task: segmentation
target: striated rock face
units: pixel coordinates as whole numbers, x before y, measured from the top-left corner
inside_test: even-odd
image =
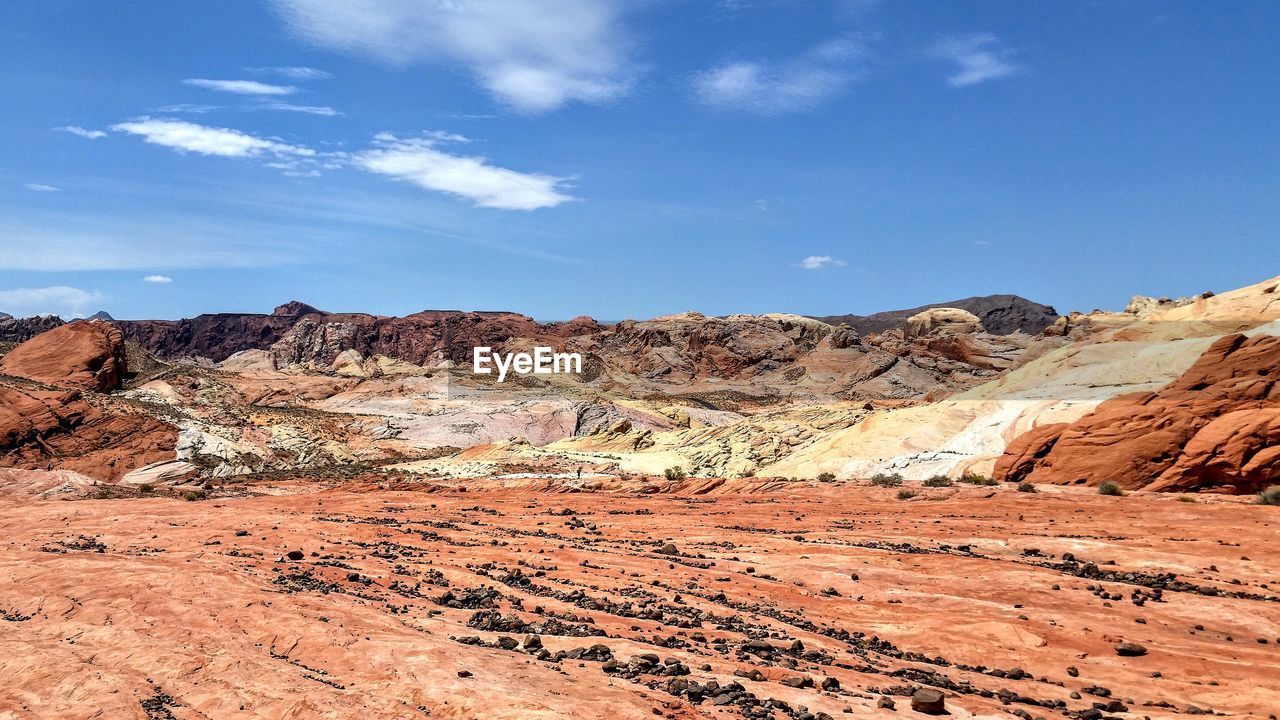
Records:
[[[98,321],[76,321],[52,329],[16,347],[0,360],[0,374],[12,375],[51,384],[101,392],[107,392],[119,388],[124,375],[127,371],[124,345],[121,332],[111,324]]]
[[[63,320],[56,316],[51,315],[16,318],[4,313],[0,313],[0,342],[24,342],[41,333],[64,324]]]
[[[996,465],[996,476],[1005,480],[1060,484],[1097,484],[1109,480],[1125,488],[1173,491],[1209,490],[1248,494],[1278,481],[1280,466],[1280,338],[1268,335],[1251,337],[1235,333],[1219,339],[1178,379],[1155,392],[1125,395],[1106,401],[1078,421],[1042,426],[1020,436],[1009,445]]]
[[[70,470],[104,481],[114,481],[136,468],[173,457],[177,436],[176,430],[160,420],[138,415],[127,415],[101,410],[89,404],[77,390],[36,390],[0,384],[0,467]]]
[[[813,350],[833,328],[823,323],[798,316],[778,314],[757,316],[736,315],[725,318],[710,318],[698,313],[684,313],[645,321],[624,321],[605,331],[569,342],[568,349],[604,358],[609,365],[626,373],[665,380],[684,380],[709,377],[736,378],[777,369]]]
[[[833,325],[846,323],[861,333],[880,333],[896,329],[905,329],[908,318],[929,309],[938,308],[957,308],[972,313],[990,333],[1000,335],[1022,332],[1029,334],[1038,334],[1057,320],[1059,314],[1053,307],[1037,303],[1015,295],[990,295],[922,306],[910,309],[887,311],[866,316],[852,315],[827,316],[816,318]]]

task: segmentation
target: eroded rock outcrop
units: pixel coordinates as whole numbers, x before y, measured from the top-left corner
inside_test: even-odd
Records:
[[[53,315],[44,315],[19,318],[0,312],[0,342],[12,342],[19,343],[24,342],[41,333],[64,324],[62,319]]]
[[[945,337],[963,334],[972,334],[986,331],[980,320],[975,314],[959,308],[948,308],[944,307],[925,310],[908,318],[904,336],[909,339],[920,337]]]
[[[1154,392],[1125,395],[1101,403],[1095,411],[1074,422],[1040,426],[1014,439],[996,465],[997,478],[1056,484],[1098,484],[1109,480],[1125,488],[1176,491],[1209,490],[1238,493],[1253,492],[1276,482],[1280,475],[1280,337],[1233,334],[1217,339],[1180,378]]]
[[[113,481],[133,470],[151,463],[172,458],[177,438],[176,430],[163,421],[140,415],[117,413],[100,409],[87,402],[78,390],[44,390],[0,385],[0,466],[44,470],[72,470],[99,480]]]
[[[111,324],[99,321],[76,321],[52,329],[16,347],[0,360],[0,373],[56,385],[100,392],[107,392],[119,388],[127,369],[124,343],[121,332]]]

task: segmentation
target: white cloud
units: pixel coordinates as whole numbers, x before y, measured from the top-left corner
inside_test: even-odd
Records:
[[[325,116],[337,116],[343,114],[330,107],[324,106],[317,106],[299,105],[276,101],[265,103],[258,106],[259,109],[294,112]]]
[[[70,133],[88,139],[97,139],[107,136],[106,132],[98,130],[90,130],[77,126],[72,125],[55,128],[57,130]]]
[[[33,183],[27,183],[23,186],[29,190],[37,192],[61,192],[61,188],[45,184]]]
[[[155,109],[155,112],[170,113],[180,113],[203,114],[216,110],[221,109],[220,106],[201,104],[180,103],[163,106]]]
[[[271,74],[299,81],[321,80],[333,77],[331,73],[311,67],[299,66],[270,66],[268,67],[255,67],[245,68],[248,72]]]
[[[142,137],[146,142],[172,148],[178,150],[225,157],[253,157],[265,154],[311,157],[316,155],[315,151],[308,148],[290,145],[273,140],[261,138],[226,128],[216,128],[178,120],[143,117],[131,121],[112,125],[112,130]]]
[[[808,256],[795,265],[805,270],[820,270],[828,267],[845,266],[845,262],[826,255],[819,256]]]
[[[297,89],[291,86],[274,85],[251,80],[218,80],[194,78],[183,80],[183,84],[210,90],[237,94],[259,96],[280,96],[294,94]]]
[[[545,112],[571,102],[600,103],[625,95],[631,83],[627,41],[620,22],[625,0],[507,0],[503,2],[457,2],[450,0],[272,0],[291,31],[321,46],[372,57],[380,61],[405,66],[418,62],[454,62],[466,67],[486,90],[503,103],[523,112]]]
[[[1019,71],[1020,67],[1011,61],[1014,51],[1001,46],[996,37],[988,32],[964,35],[945,36],[930,48],[929,53],[934,57],[952,62],[957,66],[955,72],[946,79],[953,86],[964,87],[1012,75]]]
[[[738,61],[725,64],[699,74],[694,79],[694,91],[700,101],[712,107],[768,114],[774,114],[810,109],[842,91],[859,74],[853,63],[864,54],[861,44],[851,39],[838,39],[818,46],[799,57],[782,62]]]
[[[5,290],[0,290],[0,309],[16,317],[51,314],[67,317],[81,317],[89,308],[100,303],[102,297],[100,293],[67,286],[55,286],[42,288],[24,288]]]
[[[518,210],[530,210],[553,207],[574,199],[563,191],[564,178],[537,173],[523,173],[492,165],[483,157],[452,155],[436,148],[440,143],[464,141],[462,137],[445,133],[437,133],[421,138],[401,139],[383,132],[375,137],[375,148],[358,153],[352,157],[354,165],[367,171],[409,182],[423,188],[469,199],[478,207]]]
[[[148,275],[142,278],[143,282],[155,284],[168,284],[173,282],[172,278],[164,275],[154,274],[152,275]]]

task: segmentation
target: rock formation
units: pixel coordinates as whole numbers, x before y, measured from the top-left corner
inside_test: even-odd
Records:
[[[70,470],[104,481],[115,481],[128,472],[152,463],[173,458],[177,435],[175,428],[160,420],[137,414],[128,414],[101,409],[86,402],[78,390],[43,390],[18,387],[0,383],[0,467]]]
[[[73,470],[93,478],[113,481],[130,471],[156,461],[173,457],[177,431],[164,421],[112,406],[106,401],[90,404],[81,391],[107,392],[118,389],[127,370],[124,344],[119,329],[101,321],[77,321],[50,329],[15,348],[0,360],[0,374],[37,382],[47,387],[31,387],[29,383],[0,379],[0,467]]]
[[[1280,480],[1280,338],[1268,335],[1253,337],[1233,333],[1218,340],[1177,380],[1154,392],[1126,395],[1103,402],[1095,411],[1071,423],[1046,424],[1021,435],[1011,443],[995,467],[998,479],[1057,484],[1098,484],[1109,480],[1123,488],[1177,491],[1212,490],[1239,493],[1254,492]]]
[[[480,345],[499,346],[520,337],[556,347],[570,336],[596,331],[601,327],[589,318],[578,318],[568,322],[543,324],[518,313],[494,312],[426,311],[400,318],[354,313],[327,313],[295,300],[277,307],[272,314],[208,314],[176,321],[116,321],[127,339],[136,342],[160,358],[202,357],[217,363],[245,350],[271,350],[282,364],[300,363],[331,364],[344,350],[354,350],[364,356],[381,355],[422,365],[447,361],[468,362],[472,346]]]
[[[958,308],[943,307],[925,310],[908,318],[904,334],[905,338],[910,339],[920,337],[943,337],[984,332],[985,328],[979,318],[971,312]]]
[[[99,321],[76,321],[52,329],[16,347],[0,360],[0,373],[56,385],[100,392],[107,392],[119,388],[127,370],[124,344],[121,332],[111,324]]]
[[[35,316],[24,318],[16,318],[4,313],[0,313],[0,342],[8,342],[19,343],[24,342],[41,333],[64,324],[64,321],[56,316],[50,315]]]
[[[815,318],[833,325],[844,323],[854,328],[861,334],[879,333],[894,329],[905,329],[909,317],[934,308],[957,308],[974,314],[989,333],[1000,335],[1021,332],[1034,335],[1039,333],[1057,320],[1058,314],[1053,307],[1037,303],[1015,295],[990,295],[932,304],[909,309],[887,311],[865,316],[855,315],[824,316]]]

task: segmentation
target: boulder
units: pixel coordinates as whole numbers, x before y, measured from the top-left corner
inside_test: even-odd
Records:
[[[979,318],[974,314],[960,308],[932,308],[916,314],[908,318],[905,333],[907,339],[922,337],[943,337],[984,332],[984,328]]]
[[[921,713],[935,715],[947,714],[943,692],[933,688],[920,688],[911,696],[911,706],[913,710]]]

